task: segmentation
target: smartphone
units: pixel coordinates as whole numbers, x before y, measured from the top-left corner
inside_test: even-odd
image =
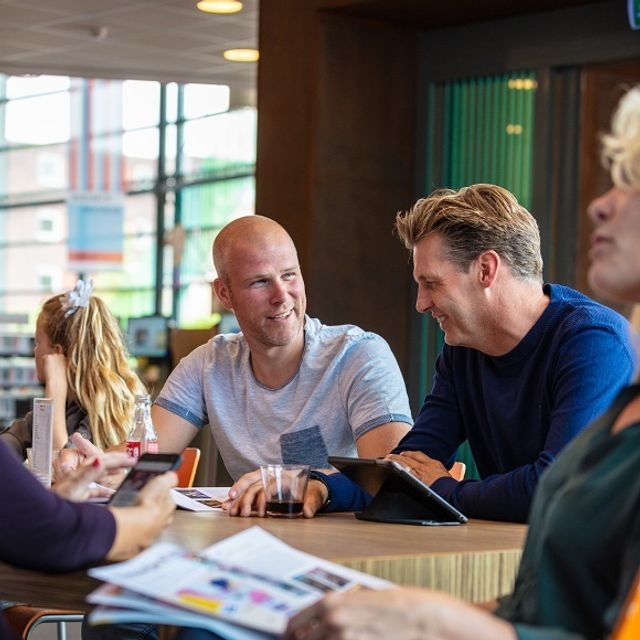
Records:
[[[181,456],[178,454],[162,454],[146,453],[141,456],[136,464],[130,471],[109,501],[109,505],[118,507],[134,505],[137,500],[137,496],[140,491],[151,479],[168,471],[176,469],[181,464]]]

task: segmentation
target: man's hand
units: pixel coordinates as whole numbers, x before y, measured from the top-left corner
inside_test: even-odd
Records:
[[[107,497],[114,492],[103,486],[95,486],[96,481],[104,481],[105,477],[115,472],[120,472],[124,469],[133,466],[135,460],[126,454],[118,453],[109,453],[96,458],[84,464],[77,469],[68,474],[61,480],[52,485],[52,490],[62,497],[75,502],[82,502],[95,497]]]
[[[229,491],[228,498],[222,505],[223,509],[228,511],[230,516],[238,516],[247,517],[253,514],[263,518],[266,514],[266,501],[262,485],[261,473],[259,469],[245,474],[237,481],[233,485]]]
[[[444,477],[452,477],[441,462],[432,458],[421,452],[413,451],[405,451],[398,454],[389,454],[384,458],[388,460],[393,460],[410,469],[416,477],[429,486],[438,479]]]
[[[303,510],[303,516],[307,518],[312,518],[317,512],[326,502],[328,498],[328,488],[324,483],[318,480],[310,479],[308,483],[305,495]]]
[[[228,511],[230,516],[236,516],[247,517],[253,515],[263,518],[266,514],[266,500],[263,488],[260,470],[256,470],[243,475],[230,489],[228,499],[222,504],[222,508]],[[311,519],[327,500],[328,491],[324,483],[317,480],[309,480],[307,486],[303,508],[303,516]]]

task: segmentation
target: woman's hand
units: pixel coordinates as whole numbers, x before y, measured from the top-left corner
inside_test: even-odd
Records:
[[[82,502],[94,497],[108,497],[114,491],[104,486],[95,486],[96,482],[104,483],[106,479],[116,473],[121,477],[121,472],[135,464],[135,459],[123,453],[107,453],[86,462],[53,485],[51,490],[62,497],[75,502]]]
[[[108,560],[123,560],[133,556],[154,542],[166,526],[171,522],[176,506],[169,490],[177,485],[177,476],[174,472],[170,471],[153,479],[140,491],[137,504],[129,507],[110,508],[116,519],[117,528],[115,540],[107,556]]]
[[[329,596],[295,616],[290,622],[285,635],[285,640],[349,640],[353,638],[360,640],[377,640],[381,638],[393,638],[397,640],[486,640],[515,640],[516,636],[512,626],[487,612],[438,592],[407,588],[395,588],[381,591],[362,590],[345,594],[336,594]]]
[[[103,456],[104,452],[84,437],[79,433],[73,433],[70,439],[75,447],[66,448],[61,450],[59,455],[53,462],[54,479],[57,483],[69,474],[73,472],[86,462]]]

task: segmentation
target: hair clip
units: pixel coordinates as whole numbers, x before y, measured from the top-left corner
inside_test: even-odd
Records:
[[[75,288],[60,296],[61,306],[65,312],[64,316],[65,318],[74,314],[79,307],[86,308],[88,305],[93,292],[93,284],[91,280],[87,281],[80,280],[76,282]]]

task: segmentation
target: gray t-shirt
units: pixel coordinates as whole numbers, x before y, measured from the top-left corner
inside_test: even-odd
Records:
[[[328,455],[356,456],[355,440],[370,430],[388,422],[412,422],[405,385],[397,363],[387,343],[379,336],[351,325],[325,326],[319,320],[305,317],[305,348],[300,367],[292,379],[278,389],[268,389],[255,379],[251,366],[249,348],[242,334],[223,334],[216,336],[183,359],[169,377],[155,403],[200,428],[209,423],[218,448],[230,475],[235,479],[265,463],[298,463],[326,469]]]

